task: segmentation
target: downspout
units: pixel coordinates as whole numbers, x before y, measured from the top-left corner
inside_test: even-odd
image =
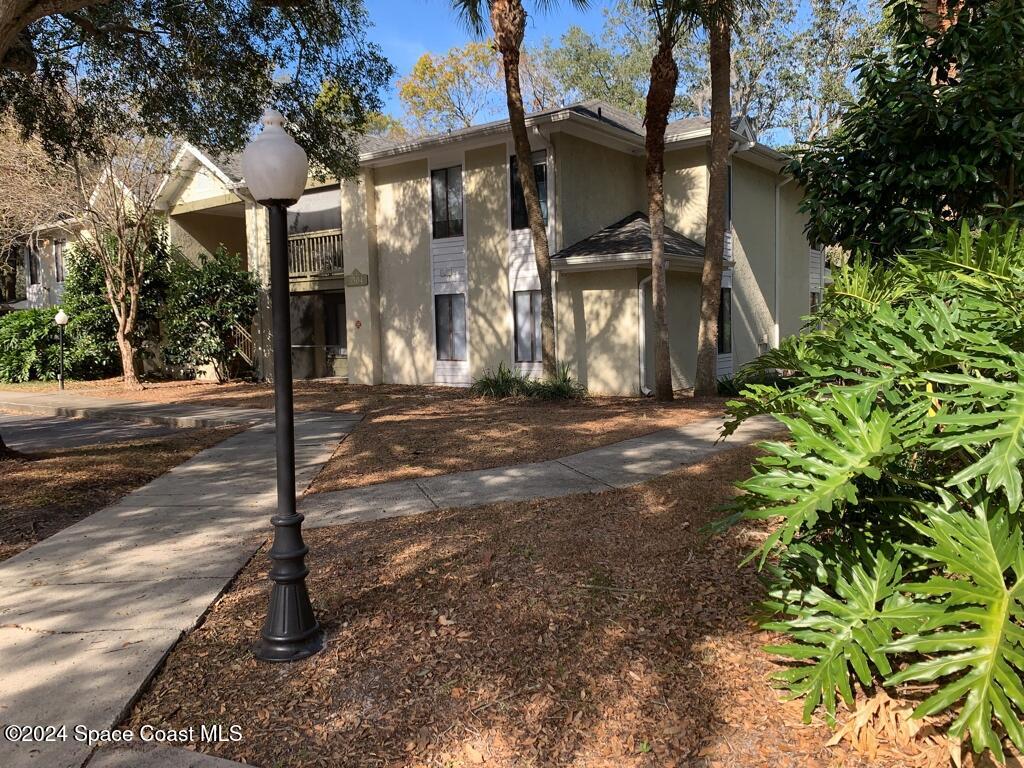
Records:
[[[777,349],[780,345],[781,339],[780,312],[780,286],[781,282],[780,271],[780,248],[781,237],[780,192],[781,188],[793,180],[792,176],[775,183],[775,202],[774,267],[773,347]]]
[[[642,395],[649,396],[653,393],[651,389],[645,385],[646,375],[646,323],[644,286],[652,280],[653,274],[642,279],[638,285],[638,316],[639,378],[639,390]]]

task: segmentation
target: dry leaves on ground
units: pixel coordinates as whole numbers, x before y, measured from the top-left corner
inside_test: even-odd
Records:
[[[6,559],[119,499],[196,454],[238,432],[238,427],[211,429],[188,429],[166,435],[112,443],[105,443],[23,453],[21,458],[0,461],[2,492],[0,496],[0,560]]]
[[[775,665],[760,647],[769,639],[748,618],[762,590],[752,570],[737,567],[758,530],[743,527],[710,539],[700,530],[733,493],[731,482],[746,475],[754,451],[740,448],[632,489],[424,515],[310,531],[310,592],[328,637],[326,651],[291,666],[256,663],[250,653],[266,608],[265,560],[261,557],[249,566],[200,627],[183,641],[130,715],[129,723],[183,727],[200,723],[240,724],[245,734],[241,742],[197,745],[215,754],[271,768],[402,766],[554,766],[636,768],[658,766],[761,766],[801,768],[868,764],[846,741],[829,745],[830,732],[823,725],[801,726],[799,703],[782,704],[766,680]],[[875,765],[899,766],[902,760],[881,755]]]
[[[395,385],[362,386],[330,381],[298,381],[294,384],[296,409],[365,414],[362,423],[344,440],[308,490],[311,494],[397,480],[552,459],[723,413],[722,398],[696,399],[683,394],[672,404],[658,404],[651,399],[628,397],[605,397],[571,401],[496,400],[473,397],[463,388]],[[271,385],[236,382],[220,385],[202,382],[166,382],[147,384],[145,390],[128,393],[132,399],[157,402],[242,407],[273,408],[273,393]],[[126,397],[118,379],[95,382],[75,382],[72,391],[88,396]],[[46,390],[46,386],[17,387],[23,391]]]

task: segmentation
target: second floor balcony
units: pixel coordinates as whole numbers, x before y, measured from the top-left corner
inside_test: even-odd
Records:
[[[330,229],[289,235],[289,276],[293,279],[306,279],[322,277],[340,276],[344,273],[343,258],[342,233],[341,229]]]

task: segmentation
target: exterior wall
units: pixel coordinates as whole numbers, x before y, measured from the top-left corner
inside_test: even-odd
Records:
[[[376,168],[376,208],[382,373],[384,383],[431,384],[434,379],[433,317],[429,245],[430,241],[430,194],[427,164],[425,160]]]
[[[708,193],[707,162],[707,149],[702,147],[670,151],[666,153],[664,182],[666,203],[666,225],[680,233],[700,243],[704,242],[705,238],[707,197]],[[646,210],[646,192],[645,195],[642,210]]]
[[[506,145],[502,144],[466,152],[464,174],[464,199],[466,223],[466,250],[468,273],[467,332],[471,378],[477,378],[487,369],[496,370],[502,362],[508,364],[512,357],[513,336],[511,298],[507,268],[508,258],[508,192]]]
[[[733,214],[733,257],[734,261],[732,285],[733,305],[732,309],[734,370],[766,351],[772,342],[774,333],[775,261],[775,185],[778,175],[735,157],[732,162]]]
[[[559,362],[568,365],[571,372],[594,394],[636,395],[640,390],[639,369],[639,278],[637,269],[559,273],[556,285],[556,322]]]
[[[559,225],[556,231],[560,232],[558,248],[567,247],[638,210],[647,211],[643,158],[613,149],[567,134],[557,134],[555,138],[556,187],[559,197],[556,209]]]
[[[212,198],[218,197],[227,193],[238,199],[225,184],[224,182],[203,165],[197,161],[193,169],[180,171],[188,177],[183,189],[176,201],[177,206],[186,206]]]
[[[801,329],[801,319],[810,312],[810,291],[807,253],[809,246],[804,231],[807,221],[806,215],[798,212],[798,207],[802,197],[802,192],[795,182],[791,181],[779,189],[779,238],[780,258],[779,271],[780,333],[782,338],[798,333]]]
[[[63,281],[57,282],[56,263],[53,248],[54,240],[65,240],[64,261],[66,271],[69,253],[75,237],[70,233],[60,230],[42,232],[35,241],[34,246],[39,256],[39,269],[37,284],[30,283],[30,255],[27,248],[23,249],[22,266],[24,271],[26,294],[26,306],[30,308],[52,307],[60,304],[64,287]]]
[[[243,268],[248,266],[248,253],[243,203],[237,202],[238,216],[221,215],[199,211],[172,215],[168,217],[171,242],[181,249],[184,256],[194,263],[198,262],[199,255],[203,253],[214,253],[221,244],[230,252],[239,254],[242,258]]]
[[[348,180],[342,183],[341,197],[343,244],[346,270],[349,275],[366,275],[367,285],[346,284],[345,292],[347,323],[349,382],[357,384],[376,384],[382,382],[382,372],[380,338],[380,288],[378,264],[375,175],[373,169],[365,169],[358,180]]]
[[[700,310],[700,275],[670,271],[667,276],[667,283],[669,299],[669,313],[670,352],[673,384],[674,389],[685,389],[693,387],[696,373],[696,353]]]

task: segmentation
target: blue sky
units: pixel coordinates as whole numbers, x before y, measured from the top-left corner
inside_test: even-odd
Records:
[[[463,44],[472,37],[445,0],[364,0],[374,26],[368,33],[369,38],[381,46],[383,52],[395,67],[400,77],[408,73],[416,60],[425,52],[443,52],[454,46]],[[602,11],[606,3],[592,2],[589,10],[579,11],[568,1],[554,3],[552,10],[540,11],[529,0],[525,3],[528,14],[527,44],[538,42],[546,37],[557,39],[573,24],[599,32],[603,19]],[[397,116],[402,114],[393,85],[386,95],[386,111]]]

